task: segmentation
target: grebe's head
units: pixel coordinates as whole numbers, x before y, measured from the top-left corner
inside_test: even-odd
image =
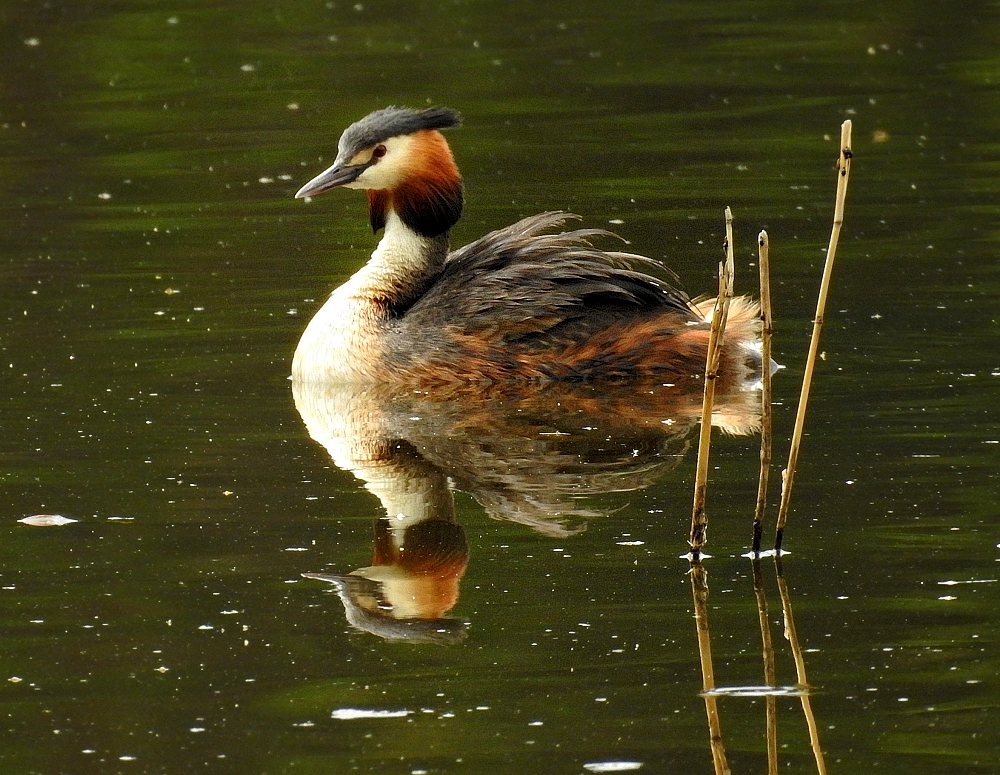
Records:
[[[346,129],[340,138],[337,157],[333,165],[310,181],[297,192],[296,198],[310,197],[337,187],[367,189],[371,225],[375,232],[386,225],[389,212],[394,211],[410,229],[425,237],[436,237],[447,232],[459,219],[463,205],[462,181],[446,141],[438,130],[458,126],[462,118],[456,111],[445,108],[414,109],[389,107],[370,114]]]
[[[336,187],[356,188],[372,190],[391,190],[419,177],[458,177],[447,143],[437,130],[458,126],[462,119],[456,111],[446,108],[413,109],[389,107],[374,112],[351,125],[343,132],[338,145],[338,154],[333,165],[304,185],[296,194],[296,198],[311,197]]]

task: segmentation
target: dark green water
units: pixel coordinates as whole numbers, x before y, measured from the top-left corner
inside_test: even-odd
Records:
[[[1000,297],[1000,13],[993,3],[523,3],[441,2],[5,2],[0,4],[0,365],[3,369],[0,451],[0,769],[5,773],[582,773],[597,762],[636,762],[645,773],[713,773],[685,544],[694,464],[694,449],[608,415],[447,404],[441,418],[386,411],[385,429],[410,444],[399,454],[459,488],[449,535],[469,549],[453,617],[469,624],[457,645],[394,643],[349,626],[337,595],[302,572],[343,573],[372,564],[372,521],[384,514],[378,500],[308,435],[286,378],[298,334],[330,289],[356,269],[374,246],[359,193],[336,191],[306,205],[291,195],[331,160],[342,128],[384,104],[447,104],[465,113],[465,127],[448,134],[467,184],[467,213],[453,235],[459,244],[540,209],[567,209],[625,236],[632,250],[665,260],[695,295],[712,289],[726,204],[735,210],[741,289],[752,292],[756,233],[771,235],[777,327],[777,460],[783,460],[831,216],[839,124],[852,118],[855,153],[847,215],[788,533],[784,566],[829,773],[1000,773],[1000,524],[1000,349],[997,344]],[[718,437],[710,493],[710,628],[718,684],[763,683],[757,612],[746,552],[756,480],[757,439]],[[733,773],[767,772],[763,698],[720,698],[722,736]],[[579,534],[559,537],[487,514],[557,501],[598,513]],[[778,699],[781,772],[817,772],[798,697]],[[764,565],[780,685],[796,683],[771,565]],[[18,523],[29,514],[61,514],[79,521],[57,529]],[[342,709],[411,712],[402,718],[335,719]]]

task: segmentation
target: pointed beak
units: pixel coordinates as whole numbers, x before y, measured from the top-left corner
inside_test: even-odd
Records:
[[[364,172],[368,165],[347,165],[335,164],[315,177],[303,186],[294,196],[299,199],[314,196],[334,188],[353,182]]]

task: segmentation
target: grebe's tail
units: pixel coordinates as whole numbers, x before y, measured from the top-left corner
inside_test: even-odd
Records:
[[[740,343],[746,346],[753,346],[759,341],[761,325],[760,318],[760,303],[753,299],[745,296],[733,297],[730,303],[726,329],[724,345]],[[699,317],[706,323],[711,323],[717,299],[713,298],[693,300],[692,305]]]

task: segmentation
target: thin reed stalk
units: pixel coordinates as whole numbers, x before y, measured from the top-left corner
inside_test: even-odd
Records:
[[[803,431],[806,411],[819,344],[836,251],[844,218],[844,210],[852,156],[851,145],[852,121],[846,120],[842,125],[838,171],[838,181],[833,226],[820,288],[810,345],[805,367],[795,424],[790,447],[788,463],[782,474],[781,500],[776,522],[775,551],[780,553],[789,510],[793,483]]]
[[[731,209],[727,206],[725,210],[726,238],[725,244],[726,260],[720,263],[719,274],[719,291],[712,317],[706,364],[696,475],[689,546],[693,557],[697,559],[706,540],[707,522],[706,502],[712,426],[711,422],[720,357],[734,284],[733,221]]]
[[[761,432],[760,467],[758,491],[752,534],[752,551],[755,556],[760,554],[764,516],[772,455],[772,386],[771,375],[773,326],[770,288],[769,239],[766,231],[761,231],[758,238],[760,287],[761,351]]]

